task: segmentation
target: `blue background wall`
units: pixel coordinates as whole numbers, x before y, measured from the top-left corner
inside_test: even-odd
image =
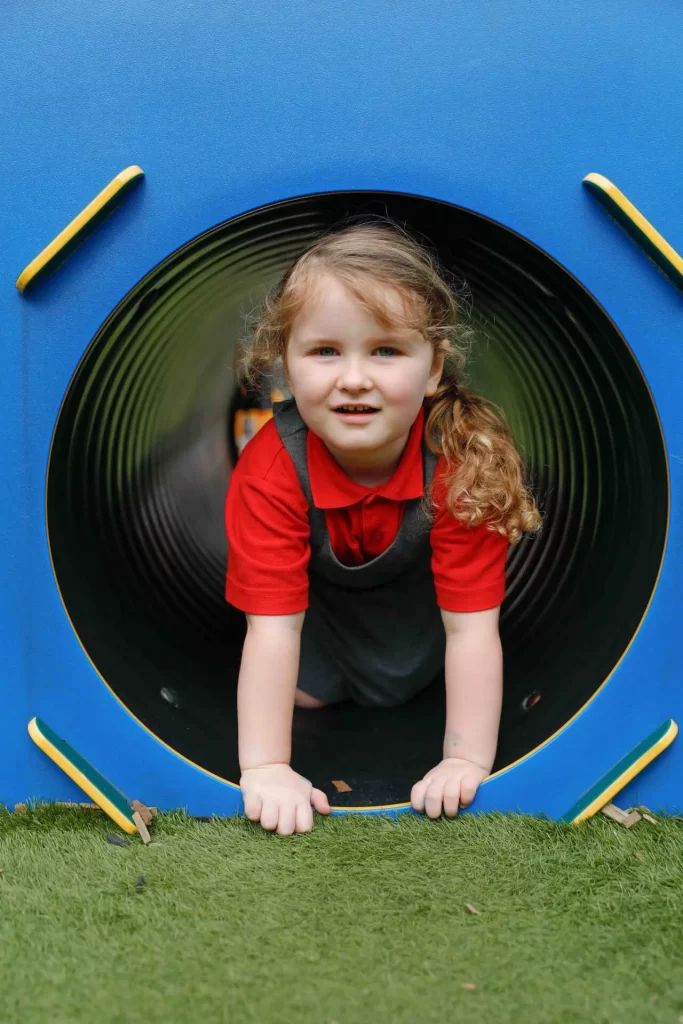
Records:
[[[647,620],[617,674],[569,729],[525,764],[483,788],[479,805],[514,805],[552,813],[667,716],[681,715],[681,646],[677,610],[681,600],[683,421],[680,410],[682,297],[580,188],[581,177],[593,169],[614,180],[679,251],[683,250],[683,181],[678,140],[683,117],[680,71],[683,13],[678,3],[499,0],[449,4],[350,0],[346,3],[122,2],[112,8],[41,1],[3,14],[0,276],[3,526],[1,616],[4,651],[1,798],[8,803],[36,794],[67,797],[73,791],[25,736],[26,720],[38,712],[133,795],[162,805],[182,803],[191,790],[194,811],[203,814],[233,800],[225,787],[150,741],[96,677],[73,634],[53,583],[45,536],[44,489],[50,437],[70,375],[107,313],[148,270],[186,240],[238,212],[289,196],[325,190],[366,189],[405,191],[447,200],[494,218],[537,243],[581,280],[610,314],[634,350],[655,395],[671,459],[672,523],[664,572]],[[120,169],[134,162],[145,168],[146,181],[57,274],[25,298],[13,289],[17,274]],[[683,756],[675,747],[647,773],[634,796],[655,806],[660,793],[671,799]],[[536,780],[550,774],[557,784],[540,791]],[[571,783],[555,766],[573,766]]]

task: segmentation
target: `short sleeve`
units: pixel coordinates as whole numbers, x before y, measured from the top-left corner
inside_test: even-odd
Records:
[[[434,481],[434,495],[439,506],[431,532],[432,565],[438,606],[444,611],[461,612],[482,611],[500,606],[505,596],[505,569],[508,547],[508,540],[484,525],[470,529],[456,519],[445,506],[445,493],[440,481],[440,466]]]
[[[228,562],[226,582],[226,600],[246,613],[270,615],[294,614],[305,610],[308,605],[308,564],[310,556],[310,533],[307,503],[300,486],[292,460],[281,444],[271,421],[246,447],[232,475],[225,504],[225,522],[228,545]]]

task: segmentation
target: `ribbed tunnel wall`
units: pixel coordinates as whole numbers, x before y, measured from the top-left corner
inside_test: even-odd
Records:
[[[533,245],[487,219],[441,202],[389,193],[338,193],[305,197],[261,208],[212,228],[170,256],[128,294],[97,333],[74,374],[56,426],[48,476],[48,530],[56,577],[72,624],[97,670],[128,708],[171,747],[219,775],[237,781],[235,687],[242,635],[242,616],[224,604],[225,547],[222,506],[231,468],[230,422],[235,390],[233,367],[236,343],[244,330],[244,316],[310,239],[351,212],[387,213],[432,239],[445,264],[466,280],[472,292],[475,344],[471,371],[473,385],[503,406],[525,455],[546,519],[543,536],[511,550],[503,627],[506,662],[505,701],[497,767],[508,764],[547,738],[583,706],[614,668],[630,642],[652,595],[665,540],[668,498],[665,453],[653,401],[627,345],[605,313],[573,278]],[[378,711],[345,707],[295,715],[294,766],[329,792],[331,778],[353,780],[352,803],[379,803],[407,799],[411,782],[440,758],[444,687],[438,684],[407,708]]]

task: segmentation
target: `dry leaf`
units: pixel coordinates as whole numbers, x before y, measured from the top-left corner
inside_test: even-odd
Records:
[[[481,911],[477,907],[473,905],[468,903],[469,904],[465,904],[465,908],[472,914],[476,915],[480,915]]]
[[[14,813],[19,814],[27,813],[28,808],[27,804],[23,803],[18,803],[14,805]]]
[[[476,989],[476,985],[472,983],[462,983],[461,986],[462,989],[468,991],[475,991]]]
[[[351,792],[352,788],[345,781],[341,780],[332,780],[332,784],[338,792]]]
[[[643,857],[643,852],[641,851],[634,851],[633,854],[634,857],[641,858]]]
[[[133,800],[131,803],[132,810],[139,813],[145,825],[147,826],[151,825],[154,815],[153,810],[145,805],[145,804],[137,800]]]

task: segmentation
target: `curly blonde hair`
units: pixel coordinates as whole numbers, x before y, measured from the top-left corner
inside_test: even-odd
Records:
[[[239,367],[242,377],[253,385],[272,372],[280,359],[285,366],[287,341],[292,324],[306,302],[317,277],[323,273],[335,275],[384,329],[406,328],[419,331],[436,352],[447,351],[442,379],[434,396],[426,399],[425,440],[430,449],[446,459],[445,481],[447,506],[457,520],[472,528],[483,524],[506,537],[514,545],[525,532],[538,532],[542,519],[524,481],[521,459],[501,411],[484,398],[467,390],[461,383],[469,350],[470,330],[461,322],[460,307],[467,294],[447,277],[434,254],[394,221],[376,218],[325,233],[297,259],[274,291],[267,296],[242,351]],[[406,299],[402,316],[382,302],[381,291],[371,286],[375,281],[392,286]]]

